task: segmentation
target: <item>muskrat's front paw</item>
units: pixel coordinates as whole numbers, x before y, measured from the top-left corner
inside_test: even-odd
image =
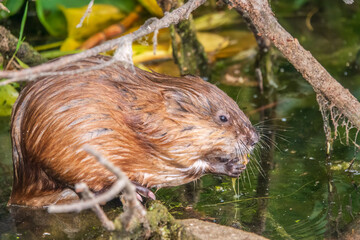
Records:
[[[231,160],[225,164],[225,169],[227,173],[230,177],[238,177],[242,171],[243,172],[246,169],[246,165],[242,164],[237,158]]]
[[[156,200],[156,198],[153,192],[152,192],[147,188],[142,186],[136,182],[132,181],[132,182],[135,186],[136,187],[137,199],[141,202],[143,201],[142,196],[147,197],[145,198],[149,198],[153,200]]]

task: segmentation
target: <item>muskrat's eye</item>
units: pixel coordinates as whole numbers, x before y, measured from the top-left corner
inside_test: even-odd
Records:
[[[230,122],[231,118],[229,114],[223,110],[218,110],[214,116],[214,118],[213,118],[215,122],[221,126],[227,126]]]
[[[221,122],[227,122],[228,120],[228,118],[226,116],[222,115],[220,115],[219,118]]]

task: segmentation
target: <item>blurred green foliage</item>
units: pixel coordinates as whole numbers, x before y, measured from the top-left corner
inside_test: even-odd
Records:
[[[76,8],[86,6],[89,4],[89,0],[51,0],[53,1],[45,0],[36,0],[36,6],[37,14],[40,21],[49,33],[54,36],[66,36],[67,31],[66,26],[66,20],[64,15],[60,8],[62,7],[67,8]],[[132,0],[123,1],[103,0],[97,0],[95,4],[106,4],[116,6],[118,9],[127,13],[131,11],[134,7],[136,2]]]
[[[25,0],[6,0],[2,2],[8,9],[11,12],[9,13],[5,11],[0,11],[0,20],[8,17],[17,13],[21,8]]]
[[[12,106],[15,102],[18,96],[18,93],[15,88],[11,85],[0,86],[0,116],[8,116],[11,114]]]

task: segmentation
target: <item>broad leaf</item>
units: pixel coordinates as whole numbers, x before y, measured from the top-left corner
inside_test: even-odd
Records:
[[[12,107],[16,100],[18,96],[18,92],[16,90],[13,86],[8,84],[9,85],[1,86],[0,89],[0,116],[7,116],[11,115],[11,111]]]
[[[49,33],[54,36],[66,36],[67,30],[66,25],[66,21],[65,17],[61,11],[60,6],[67,8],[77,8],[86,6],[89,4],[89,0],[36,0],[36,6],[37,14],[40,21]],[[103,4],[112,5],[120,10],[120,11],[129,12],[134,8],[136,2],[132,0],[97,0],[95,4]]]

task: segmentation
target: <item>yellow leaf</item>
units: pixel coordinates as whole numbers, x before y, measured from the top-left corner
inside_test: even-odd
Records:
[[[137,44],[133,44],[133,61],[135,64],[138,63],[145,62],[162,59],[171,59],[172,55],[171,51],[167,46],[167,44],[160,44],[157,46],[156,55],[153,54],[153,47],[152,45],[146,46]]]
[[[181,75],[180,72],[178,65],[175,64],[174,61],[170,60],[168,61],[162,61],[150,63],[151,64],[147,63],[146,66],[147,68],[153,71],[162,73],[168,75],[175,76],[179,76]]]
[[[198,32],[197,35],[197,37],[201,44],[204,46],[205,52],[212,52],[217,51],[226,47],[229,45],[229,40],[224,37],[223,37],[220,35],[212,33]]]
[[[82,41],[79,41],[71,37],[68,37],[62,44],[60,50],[63,51],[69,51],[74,50],[80,47],[82,43]]]
[[[163,16],[163,12],[162,10],[157,3],[156,0],[138,0],[139,3],[143,6],[152,14],[158,17],[162,17]]]
[[[236,31],[225,31],[221,33],[221,35],[226,36],[231,40],[229,45],[221,50],[221,51],[216,53],[215,57],[218,58],[224,58],[231,57],[239,53],[240,52],[248,50],[252,48],[255,48],[257,45],[256,41],[252,33],[248,32],[235,30]]]
[[[80,28],[76,28],[86,11],[87,6],[79,8],[65,8],[64,6],[60,6],[61,11],[64,13],[67,22],[68,36],[76,40],[80,40],[88,37],[100,31],[108,26],[117,22],[121,20],[125,15],[118,10],[115,6],[103,4],[95,4],[92,8],[90,13],[88,14]]]
[[[208,31],[217,28],[225,26],[223,25],[237,24],[241,22],[241,18],[239,14],[235,11],[230,11],[226,10],[228,11],[216,12],[212,12],[201,16],[196,18],[194,21],[195,29],[198,31]]]

